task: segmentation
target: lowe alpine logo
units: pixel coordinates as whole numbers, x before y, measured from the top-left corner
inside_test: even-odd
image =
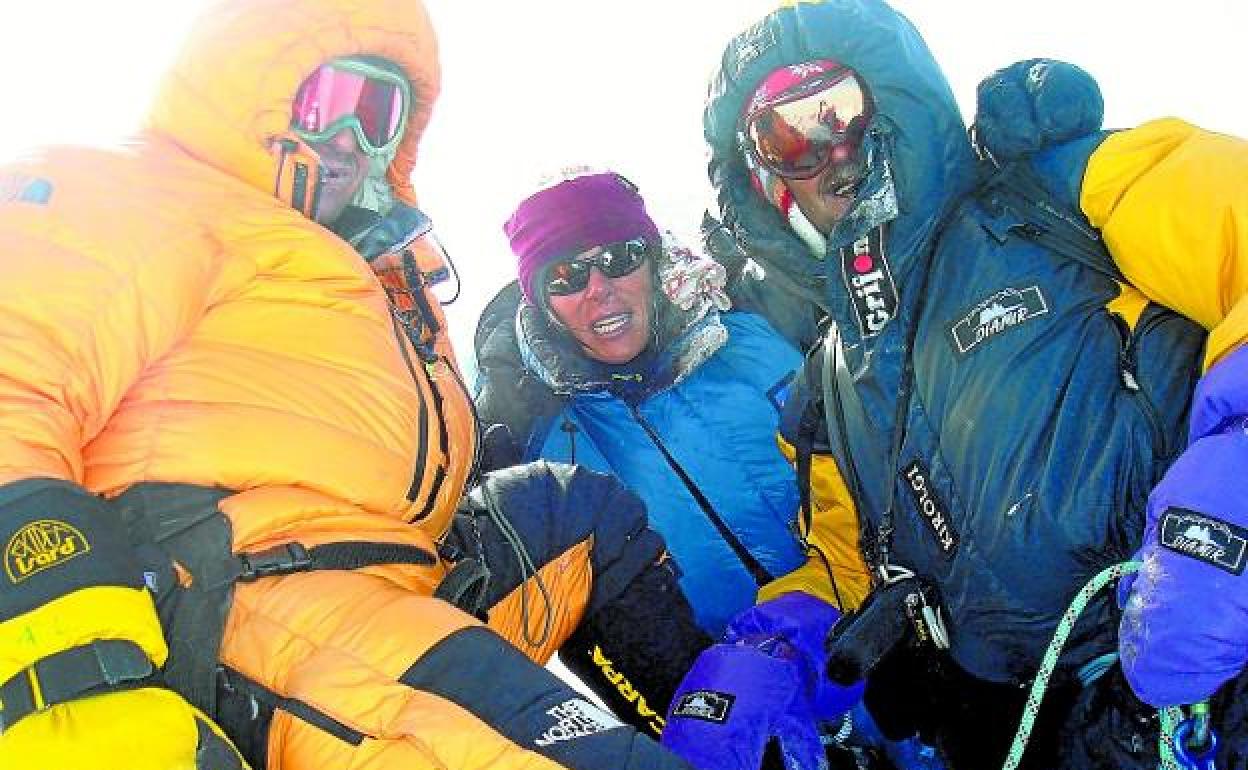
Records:
[[[578,739],[623,726],[621,722],[583,699],[571,699],[545,712],[557,720],[556,724],[546,730],[535,742],[538,747],[548,747],[556,743]]]
[[[890,267],[883,252],[883,227],[872,230],[869,235],[854,242],[850,248],[841,250],[843,280],[849,293],[861,336],[865,338],[872,337],[880,333],[889,320],[895,316],[898,306],[898,295]]]
[[[1023,289],[1007,288],[975,306],[970,312],[951,326],[950,331],[952,345],[958,354],[965,355],[985,341],[1036,317],[1048,313],[1048,306],[1038,286],[1032,286]]]
[[[1248,530],[1210,516],[1183,508],[1171,507],[1164,514],[1160,523],[1160,541],[1163,546],[1180,554],[1199,560],[1237,576],[1242,574],[1245,566],[1245,556],[1248,549]]]
[[[946,506],[937,498],[930,482],[930,474],[917,458],[903,469],[902,476],[918,511],[933,533],[944,556],[950,557],[956,552],[959,542],[958,534],[953,528]]]
[[[82,533],[70,524],[57,520],[38,520],[26,525],[11,537],[5,549],[5,570],[10,581],[16,584],[41,571],[60,565],[73,558],[89,552],[91,547]]]
[[[735,696],[729,693],[707,690],[700,690],[687,693],[680,698],[672,712],[672,717],[686,717],[721,724],[727,720],[735,700]]]

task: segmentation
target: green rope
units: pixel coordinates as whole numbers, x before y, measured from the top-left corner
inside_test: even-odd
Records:
[[[1133,560],[1109,567],[1096,575],[1083,586],[1065,612],[1047,649],[1025,705],[1022,719],[1002,770],[1014,770],[1019,766],[1050,679],[1066,642],[1076,623],[1089,601],[1107,585],[1125,575],[1137,572],[1142,564]],[[1159,709],[1161,727],[1159,747],[1162,770],[1182,770],[1174,756],[1172,742],[1175,728],[1184,717],[1182,710],[1178,707]]]

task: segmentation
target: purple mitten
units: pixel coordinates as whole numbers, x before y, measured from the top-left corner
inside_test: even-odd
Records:
[[[758,770],[771,739],[777,740],[786,770],[816,770],[825,761],[794,650],[782,641],[772,638],[763,649],[745,642],[716,644],[701,654],[675,694],[660,743],[701,770]]]
[[[1210,696],[1222,683],[1239,673],[1248,661],[1248,577],[1243,574],[1248,561],[1248,494],[1243,483],[1248,470],[1248,432],[1238,424],[1229,432],[1198,439],[1186,449],[1149,497],[1144,542],[1136,557],[1144,563],[1130,590],[1120,629],[1120,653],[1125,675],[1139,698],[1157,707],[1197,702]]]
[[[792,592],[761,603],[739,614],[729,625],[723,638],[727,642],[749,641],[774,637],[784,639],[794,650],[802,681],[808,695],[813,715],[821,721],[831,721],[838,718],[860,701],[865,685],[860,683],[845,687],[832,682],[825,674],[825,642],[829,632],[842,613],[833,605],[803,592]]]

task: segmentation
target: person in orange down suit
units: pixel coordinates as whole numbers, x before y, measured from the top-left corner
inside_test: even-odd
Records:
[[[208,9],[166,78],[136,140],[114,149],[56,148],[0,169],[0,555],[0,767],[146,770],[257,768],[687,768],[685,764],[539,667],[585,621],[605,612],[639,580],[659,587],[668,571],[662,540],[647,529],[641,502],[608,477],[567,466],[536,464],[493,473],[473,489],[476,426],[431,289],[447,272],[408,179],[440,83],[435,40],[425,11],[417,0],[227,0]]]

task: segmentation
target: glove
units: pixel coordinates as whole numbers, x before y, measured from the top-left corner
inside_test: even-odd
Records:
[[[841,614],[836,608],[805,593],[786,594],[747,610],[730,624],[723,641],[701,654],[675,693],[661,743],[702,770],[758,770],[765,757],[778,755],[784,770],[813,770],[827,763],[816,724],[836,719],[861,699],[862,684],[844,688],[827,681],[821,673],[823,638]]]
[[[235,770],[246,766],[228,741],[209,720],[172,691],[154,686],[156,674],[168,655],[155,606],[120,517],[109,503],[68,482],[40,479],[15,482],[0,488],[0,543],[4,543],[0,603],[0,767],[24,767],[36,758],[39,767],[87,770],[124,767],[142,770]]]
[[[1248,664],[1248,577],[1243,574],[1248,562],[1248,498],[1242,486],[1248,462],[1248,390],[1248,349],[1240,349],[1217,365],[1201,381],[1194,396],[1189,445],[1150,495],[1143,545],[1135,557],[1144,563],[1136,578],[1120,587],[1124,610],[1120,628],[1120,656],[1127,681],[1142,700],[1157,707],[1197,702],[1206,698]]]

